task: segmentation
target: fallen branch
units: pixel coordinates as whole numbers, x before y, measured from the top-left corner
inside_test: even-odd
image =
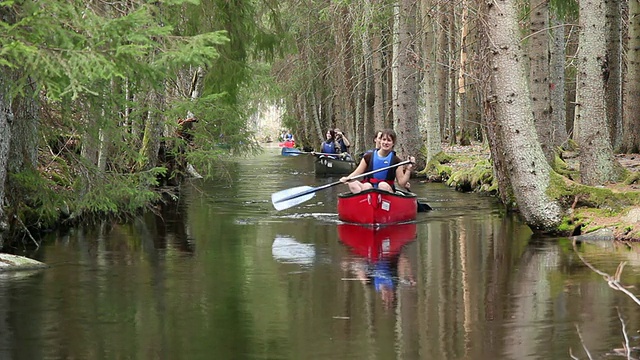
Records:
[[[14,216],[14,217],[19,223],[23,228],[25,232],[28,236],[33,242],[36,246],[36,248],[39,248],[39,244],[31,234],[29,230],[18,216]]]
[[[620,278],[625,265],[626,265],[626,261],[621,262],[618,267],[614,276],[612,276],[604,272],[599,270],[585,260],[583,256],[578,252],[575,239],[573,242],[573,247],[574,251],[583,263],[593,271],[602,276],[609,286],[613,289],[622,292],[631,298],[635,302],[640,306],[640,300],[623,285],[620,282]]]
[[[585,352],[590,360],[594,360],[593,359],[588,349],[584,343],[584,341],[578,325],[576,323],[575,327],[581,343]],[[570,350],[570,354],[572,358],[576,359],[571,352],[571,348]]]

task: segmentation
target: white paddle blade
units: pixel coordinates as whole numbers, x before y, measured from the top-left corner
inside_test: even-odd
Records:
[[[301,186],[299,187],[292,188],[273,193],[271,197],[274,208],[279,211],[289,208],[309,200],[315,196],[315,192],[311,192],[311,193],[300,196],[296,196],[296,194],[304,193],[313,189],[312,187],[308,186]]]

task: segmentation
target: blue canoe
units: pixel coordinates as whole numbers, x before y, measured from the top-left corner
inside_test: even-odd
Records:
[[[281,154],[284,156],[297,156],[303,153],[300,149],[296,148],[294,148],[282,147],[282,149]]]

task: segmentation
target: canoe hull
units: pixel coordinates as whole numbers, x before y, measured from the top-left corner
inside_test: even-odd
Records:
[[[349,175],[356,167],[356,163],[352,160],[334,159],[330,157],[322,156],[315,159],[314,166],[316,176],[324,176],[345,175]]]
[[[294,148],[295,146],[295,141],[289,140],[287,141],[281,142],[279,143],[279,147]]]
[[[417,236],[417,225],[414,223],[407,223],[377,227],[365,226],[353,224],[338,224],[338,236],[341,242],[349,247],[353,254],[366,258],[371,261],[376,261],[386,259],[398,255],[404,246],[414,241]]]
[[[281,155],[286,156],[297,156],[302,154],[302,152],[301,150],[296,148],[282,147],[281,154]]]
[[[385,224],[392,224],[408,222],[416,219],[417,213],[417,198],[415,194],[402,192],[392,193],[377,189],[370,189],[357,194],[345,193],[338,195],[338,216],[341,221],[357,224],[368,224],[372,225]]]

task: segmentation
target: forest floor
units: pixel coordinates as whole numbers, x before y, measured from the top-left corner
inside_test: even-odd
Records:
[[[613,214],[593,209],[580,209],[581,216],[586,216],[583,222],[589,225],[584,227],[586,231],[597,230],[600,235],[604,229],[608,237],[621,241],[640,241],[640,207],[632,207]],[[481,144],[473,144],[469,146],[463,146],[443,144],[443,151],[454,159],[446,165],[452,168],[452,173],[471,168],[479,161],[488,160],[490,156],[488,147]],[[616,159],[623,167],[631,172],[640,172],[640,154],[616,154]],[[605,187],[616,193],[635,192],[640,192],[640,184],[636,182],[631,184],[617,183],[607,184]],[[578,153],[574,152],[564,152],[561,157],[566,163],[569,171],[579,171]],[[429,178],[425,181],[434,181]]]

